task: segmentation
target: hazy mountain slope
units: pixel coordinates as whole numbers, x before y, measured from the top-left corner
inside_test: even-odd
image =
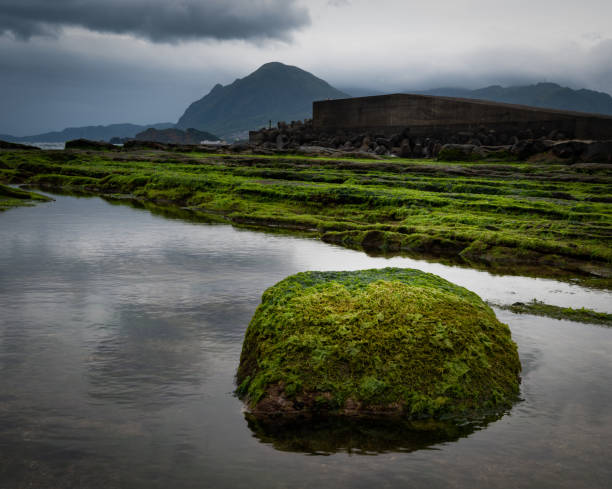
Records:
[[[533,85],[524,86],[504,87],[496,85],[474,90],[455,88],[440,88],[423,91],[407,91],[411,93],[417,93],[429,95],[470,98],[556,109],[612,115],[612,98],[609,94],[585,89],[576,90],[553,83],[540,83]]]
[[[157,129],[165,129],[174,127],[174,123],[160,123],[149,125],[139,125],[126,123],[124,124],[114,124],[103,126],[88,126],[67,128],[61,131],[57,131],[30,136],[18,137],[7,135],[0,135],[0,139],[7,141],[18,142],[63,142],[82,138],[97,141],[109,141],[112,137],[127,138],[132,138],[138,133],[151,127]]]
[[[190,105],[178,122],[177,127],[185,129],[190,128],[205,130],[226,138],[245,137],[248,130],[257,129],[268,124],[270,119],[274,125],[277,121],[301,120],[312,117],[312,102],[316,100],[342,98],[350,97],[322,80],[299,68],[274,62],[265,64],[253,73],[226,86],[218,84],[206,96]]]

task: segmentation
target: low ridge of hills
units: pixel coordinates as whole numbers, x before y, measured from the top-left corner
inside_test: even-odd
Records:
[[[61,142],[81,138],[99,141],[109,141],[114,138],[128,140],[151,128],[160,131],[173,129],[205,131],[231,141],[235,139],[246,139],[249,131],[282,121],[301,120],[312,117],[312,102],[316,100],[347,98],[355,96],[381,95],[386,93],[378,90],[352,87],[342,91],[310,73],[297,67],[275,62],[265,64],[249,75],[225,86],[218,84],[205,96],[189,105],[177,123],[161,123],[149,125],[119,124],[67,128],[61,131],[21,137],[0,134],[0,140],[15,142]],[[468,98],[564,110],[612,115],[612,96],[606,93],[585,89],[576,90],[549,82],[530,85],[504,87],[496,85],[474,90],[459,88],[440,88],[419,91],[409,90],[403,92],[427,95]],[[172,132],[160,133],[154,132],[144,133],[148,136],[176,140],[192,137]],[[217,137],[205,137],[213,141]]]
[[[96,141],[110,141],[112,137],[127,138],[133,138],[138,133],[150,128],[162,130],[175,127],[175,124],[166,122],[168,123],[158,123],[150,125],[138,125],[129,123],[78,127],[71,127],[63,130],[28,136],[19,137],[8,135],[0,135],[0,140],[12,142],[43,142],[47,143],[62,142],[78,139],[86,139]]]
[[[612,97],[608,93],[585,89],[573,89],[549,82],[542,82],[530,85],[503,87],[499,85],[495,85],[473,90],[461,88],[447,87],[424,90],[409,90],[385,92],[377,90],[360,87],[342,88],[353,97],[374,96],[383,95],[387,93],[408,93],[435,96],[439,96],[474,99],[561,110],[612,115]]]
[[[585,89],[576,90],[553,83],[546,82],[523,86],[504,87],[496,85],[474,90],[455,88],[441,88],[409,93],[416,93],[428,95],[467,98],[553,109],[612,115],[612,96],[606,93]]]
[[[204,97],[190,105],[178,122],[177,127],[184,129],[193,128],[209,131],[230,140],[247,138],[249,130],[259,129],[264,126],[268,126],[269,122],[300,120],[312,117],[312,102],[316,100],[346,98],[350,96],[333,87],[325,81],[299,68],[276,62],[272,62],[263,65],[253,73],[226,86],[218,84]]]

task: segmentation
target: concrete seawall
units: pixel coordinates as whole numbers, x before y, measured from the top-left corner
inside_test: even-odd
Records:
[[[512,134],[527,132],[533,137],[545,136],[554,131],[561,132],[567,138],[590,139],[612,139],[612,117],[603,115],[547,109],[477,100],[404,94],[387,95],[334,100],[318,101],[313,103],[313,127],[316,131],[331,132],[340,130],[347,131],[360,131],[388,135],[395,134],[408,130],[410,136],[434,138],[441,138],[463,131],[473,132],[483,129]]]

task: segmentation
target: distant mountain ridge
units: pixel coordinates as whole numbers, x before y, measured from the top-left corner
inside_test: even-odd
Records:
[[[150,125],[122,124],[115,124],[107,125],[75,127],[67,128],[61,131],[50,132],[36,135],[19,137],[8,135],[0,135],[0,140],[15,142],[63,142],[78,139],[86,139],[96,141],[110,141],[112,137],[127,138],[133,138],[138,133],[150,128],[162,130],[175,127],[175,124],[169,123],[158,123]]]
[[[553,83],[546,82],[532,85],[504,87],[496,85],[474,90],[455,88],[440,88],[422,91],[407,91],[407,93],[414,93],[426,95],[468,98],[554,109],[612,115],[612,96],[606,93],[585,89],[576,90]]]
[[[346,98],[350,96],[333,87],[323,80],[299,68],[276,62],[272,62],[263,65],[253,73],[226,86],[218,84],[204,97],[190,105],[176,125],[181,129],[192,128],[208,131],[230,140],[237,138],[245,138],[250,130],[254,130],[268,125],[271,120],[273,125],[278,121],[300,120],[312,117],[312,102],[316,100]]]
[[[312,117],[312,101],[320,100],[384,94],[391,93],[372,89],[353,87],[345,89],[350,95],[332,86],[325,81],[299,68],[275,62],[265,64],[253,73],[226,86],[218,84],[205,96],[189,106],[176,124],[168,122],[148,125],[122,124],[76,127],[36,135],[20,137],[0,134],[0,140],[12,142],[62,142],[81,138],[98,141],[109,141],[113,138],[130,139],[150,128],[161,130],[176,128],[185,130],[192,128],[218,135],[230,141],[236,138],[246,138],[249,131],[281,121],[301,120]],[[546,82],[531,85],[503,87],[496,85],[474,90],[450,87],[427,90],[407,90],[403,92],[437,96],[468,98],[564,110],[612,115],[612,96],[606,93],[585,89],[576,90],[553,83]]]

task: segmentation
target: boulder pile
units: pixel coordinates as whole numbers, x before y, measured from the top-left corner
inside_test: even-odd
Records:
[[[612,137],[606,141],[589,141],[569,139],[567,135],[555,130],[546,134],[530,130],[520,131],[515,134],[499,133],[495,130],[481,127],[473,131],[462,131],[449,135],[440,135],[432,137],[417,137],[410,134],[409,128],[392,135],[379,134],[375,132],[364,132],[344,131],[328,132],[316,131],[310,119],[305,121],[279,122],[276,127],[264,128],[249,133],[249,141],[254,150],[264,152],[296,152],[322,154],[336,154],[341,153],[357,156],[394,156],[406,158],[437,158],[447,161],[500,160],[525,160],[541,155],[542,158],[572,162],[590,162],[607,163],[612,162]]]

